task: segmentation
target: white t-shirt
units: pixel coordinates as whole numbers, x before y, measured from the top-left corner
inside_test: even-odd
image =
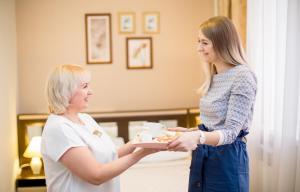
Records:
[[[69,149],[73,147],[85,146],[89,148],[98,162],[103,164],[108,163],[118,158],[116,148],[110,138],[94,119],[87,114],[81,114],[78,115],[85,125],[77,124],[62,116],[51,114],[48,118],[43,131],[42,138],[42,146],[41,150],[44,163],[47,188],[47,192],[119,192],[120,190],[118,176],[100,185],[93,185],[80,178],[59,162],[60,157]],[[93,134],[96,128],[98,130],[103,134],[101,136]]]

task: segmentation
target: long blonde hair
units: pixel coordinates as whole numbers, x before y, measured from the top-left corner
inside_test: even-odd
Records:
[[[200,29],[204,36],[210,40],[211,40],[213,47],[217,57],[222,61],[226,63],[234,65],[247,64],[244,54],[244,49],[243,49],[239,35],[234,25],[230,19],[226,17],[222,16],[216,16],[218,17],[213,17],[204,22],[200,25]],[[198,92],[202,98],[209,90],[213,74],[216,74],[216,68],[212,63],[208,63],[204,66],[205,80],[201,86],[198,90]]]

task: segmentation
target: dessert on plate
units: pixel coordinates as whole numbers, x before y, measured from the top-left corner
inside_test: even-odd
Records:
[[[132,144],[136,146],[137,147],[147,148],[162,149],[166,149],[169,142],[177,138],[180,134],[180,132],[167,131],[165,126],[159,123],[150,122],[146,122],[143,126],[143,130],[137,133],[134,138]]]
[[[173,140],[177,138],[180,134],[179,132],[175,132],[164,130],[163,130],[155,137],[153,137],[152,134],[146,131],[141,132],[136,135],[135,140],[134,138],[135,143],[166,143]]]

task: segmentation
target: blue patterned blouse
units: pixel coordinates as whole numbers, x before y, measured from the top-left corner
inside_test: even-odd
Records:
[[[218,130],[221,134],[221,142],[219,145],[229,144],[235,141],[236,138],[241,130],[248,131],[252,120],[253,112],[257,87],[257,83],[255,75],[247,65],[238,65],[224,72],[214,75],[208,93],[200,99],[200,118],[203,124],[210,130]]]

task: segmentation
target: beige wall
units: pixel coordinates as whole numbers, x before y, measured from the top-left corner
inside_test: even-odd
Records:
[[[19,63],[19,113],[30,113],[47,112],[47,107],[44,95],[44,88],[46,77],[55,64],[74,63],[85,65],[85,46],[84,13],[112,13],[113,60],[113,64],[86,65],[93,72],[92,87],[94,94],[88,111],[105,111],[173,108],[190,107],[198,106],[198,97],[195,92],[201,81],[200,62],[196,51],[197,27],[203,20],[213,15],[213,1],[209,0],[129,0],[91,0],[87,1],[79,0],[16,0],[17,18],[18,55]],[[145,36],[142,32],[142,11],[159,11],[161,22],[160,34],[152,35],[153,41],[154,68],[150,70],[126,70],[126,64],[125,35],[118,34],[118,20],[117,15],[119,11],[132,11],[136,13],[137,28],[135,34],[130,36]]]
[[[14,183],[15,173],[14,169],[17,162],[16,160],[17,156],[16,116],[17,86],[17,70],[16,47],[16,37],[15,14],[15,4],[14,0],[0,0],[0,70],[0,88],[1,92],[0,97],[0,138],[1,142],[0,149],[0,192],[14,192]]]

